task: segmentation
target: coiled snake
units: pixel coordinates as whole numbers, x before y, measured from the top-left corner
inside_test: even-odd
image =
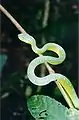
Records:
[[[53,43],[49,43],[45,44],[42,48],[38,48],[36,45],[36,42],[34,38],[26,33],[22,34],[24,33],[20,34],[19,33],[18,37],[20,40],[26,43],[31,45],[32,49],[35,53],[39,55],[39,57],[38,57],[31,61],[31,62],[28,67],[27,71],[27,75],[30,81],[34,84],[39,86],[43,86],[48,84],[53,81],[57,81],[60,85],[64,91],[66,96],[67,101],[70,101],[71,105],[70,103],[70,107],[73,107],[79,109],[79,98],[78,98],[74,89],[71,83],[68,78],[61,74],[57,73],[50,74],[44,77],[37,77],[34,72],[36,67],[40,64],[45,63],[49,63],[53,65],[55,65],[59,64],[63,62],[66,56],[65,52],[63,48],[57,44]],[[46,51],[47,51],[47,50],[55,52],[58,56],[59,57],[46,56],[41,55]]]

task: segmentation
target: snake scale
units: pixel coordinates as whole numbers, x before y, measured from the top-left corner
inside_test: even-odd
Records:
[[[79,109],[79,98],[78,98],[74,89],[71,83],[68,78],[63,75],[59,73],[53,73],[48,75],[44,77],[37,77],[35,74],[35,68],[39,65],[43,63],[48,63],[53,65],[57,65],[61,63],[65,60],[66,56],[66,54],[63,48],[57,44],[53,43],[49,43],[45,44],[42,48],[38,48],[36,45],[36,42],[34,38],[26,33],[22,33],[18,35],[18,38],[22,41],[26,43],[31,45],[32,49],[35,53],[39,55],[39,57],[38,57],[31,61],[31,62],[28,67],[27,71],[27,75],[30,81],[34,84],[39,86],[43,86],[48,84],[53,81],[57,81],[58,85],[59,83],[60,85],[64,91],[66,96],[68,96],[65,98],[69,99],[67,101],[71,100],[69,101],[71,102],[70,107],[71,107]],[[43,56],[43,53],[47,51],[47,50],[50,51],[56,52],[55,53],[59,56],[57,57],[47,56]]]

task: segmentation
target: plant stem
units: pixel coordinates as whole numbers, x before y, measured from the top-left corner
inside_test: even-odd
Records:
[[[0,9],[10,20],[16,27],[21,33],[27,33],[29,35],[21,26],[10,14],[2,5],[0,5]],[[45,64],[49,72],[49,73],[54,72],[50,66],[46,63],[47,64]]]
[[[10,20],[16,27],[21,33],[26,33],[26,32],[20,25],[11,15],[2,5],[0,5],[0,9]]]

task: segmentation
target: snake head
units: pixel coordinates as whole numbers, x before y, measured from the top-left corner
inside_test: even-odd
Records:
[[[34,40],[34,38],[28,34],[26,33],[22,33],[18,35],[18,38],[22,41],[29,44],[33,44],[32,43]]]

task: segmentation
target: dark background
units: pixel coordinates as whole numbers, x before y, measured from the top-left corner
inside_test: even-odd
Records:
[[[20,24],[26,31],[36,39],[37,45],[38,47],[42,47],[45,43],[51,42],[55,42],[63,47],[66,53],[66,59],[61,65],[53,66],[53,69],[57,72],[61,73],[68,77],[72,83],[77,93],[78,87],[77,83],[78,79],[78,49],[77,51],[78,45],[78,4],[77,0],[49,0],[50,4],[49,3],[50,10],[49,10],[47,23],[45,27],[42,26],[44,16],[45,4],[46,1],[44,0],[2,0],[2,4],[8,11]],[[17,29],[6,16],[2,13],[1,14],[1,38],[0,42],[1,46],[0,50],[0,54],[3,54],[7,56],[7,60],[6,60],[2,70],[1,73],[1,96],[6,95],[6,91],[7,93],[8,91],[9,95],[1,99],[1,120],[33,120],[33,119],[29,112],[27,108],[27,98],[35,94],[40,94],[47,95],[53,98],[54,97],[55,98],[63,104],[67,106],[67,105],[61,94],[54,83],[50,83],[50,84],[40,88],[32,84],[29,80],[24,78],[26,74],[27,69],[29,62],[37,56],[31,49],[30,45],[28,45],[20,41],[17,36],[20,32]],[[37,69],[36,73],[38,76],[48,74],[47,70],[46,69],[42,70],[44,67],[39,66]],[[45,40],[44,42],[42,38],[44,36]]]

